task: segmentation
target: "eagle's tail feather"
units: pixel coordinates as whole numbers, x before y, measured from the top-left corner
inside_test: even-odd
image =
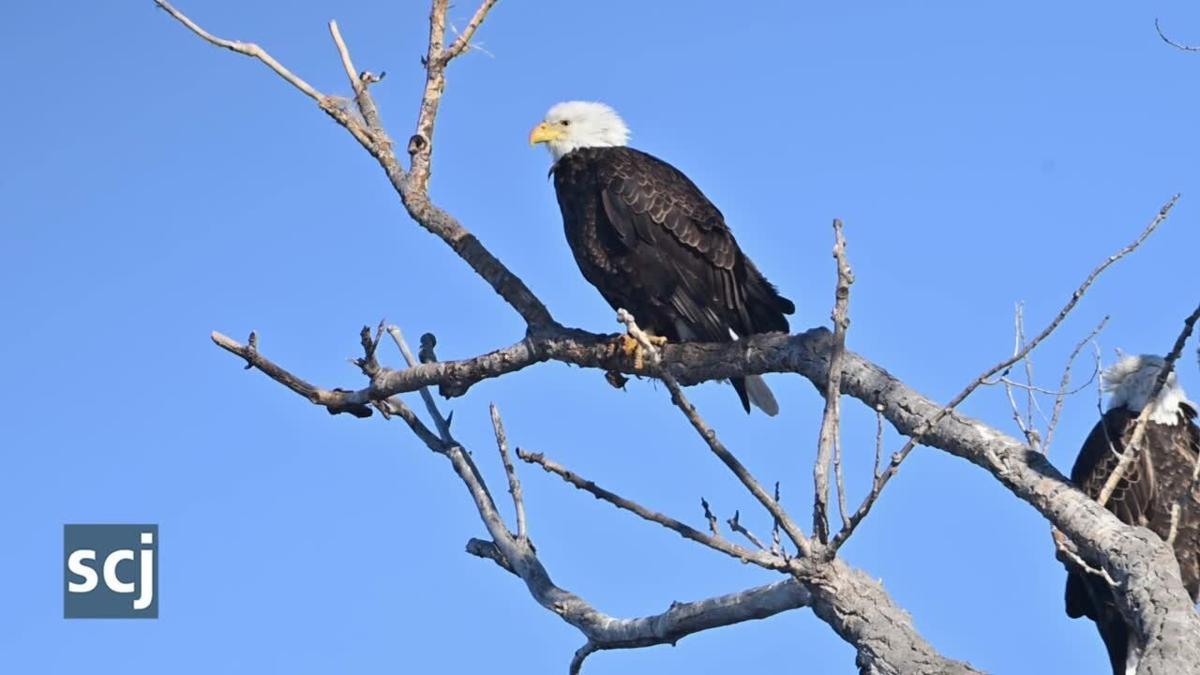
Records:
[[[749,402],[769,416],[776,416],[779,412],[779,406],[771,390],[760,375],[750,375],[745,378],[744,383]]]

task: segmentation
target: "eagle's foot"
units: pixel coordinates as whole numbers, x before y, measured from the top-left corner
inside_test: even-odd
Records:
[[[645,358],[646,352],[639,341],[631,335],[627,334],[623,334],[618,337],[614,346],[618,352],[633,360],[634,368],[641,371],[645,366]],[[647,335],[651,344],[656,347],[661,347],[667,344],[667,338],[661,336]]]

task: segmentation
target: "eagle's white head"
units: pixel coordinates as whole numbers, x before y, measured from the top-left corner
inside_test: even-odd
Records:
[[[1157,378],[1165,364],[1165,358],[1152,355],[1127,355],[1102,373],[1103,388],[1111,394],[1109,409],[1124,407],[1138,414],[1146,406],[1154,389]],[[1172,370],[1157,398],[1151,404],[1150,421],[1166,425],[1174,425],[1178,423],[1181,403],[1195,408],[1195,404],[1191,403],[1176,378],[1176,374]]]
[[[609,106],[600,102],[569,101],[554,105],[546,114],[543,121],[532,130],[529,137],[531,145],[545,143],[555,161],[576,148],[624,146],[627,142],[631,132],[619,115]]]

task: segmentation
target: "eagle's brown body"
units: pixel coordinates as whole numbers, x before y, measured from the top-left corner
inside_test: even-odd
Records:
[[[721,213],[685,175],[667,163],[641,151],[626,147],[581,147],[558,159],[552,171],[568,243],[584,276],[614,308],[630,310],[641,327],[672,341],[725,342],[755,334],[790,330],[786,315],[795,312],[793,303],[780,295],[742,252]],[[733,380],[745,408],[750,409],[744,381]]]
[[[1200,599],[1200,493],[1192,489],[1192,477],[1200,447],[1200,432],[1195,423],[1196,412],[1189,404],[1179,404],[1175,425],[1147,421],[1140,451],[1107,502],[1107,508],[1123,522],[1148,528],[1165,540],[1170,534],[1172,506],[1179,502],[1181,511],[1173,547],[1178,560],[1184,585],[1194,602]],[[1065,591],[1066,611],[1073,618],[1086,616],[1095,622],[1108,650],[1115,675],[1124,675],[1128,663],[1129,631],[1116,605],[1107,582],[1097,576],[1070,571]],[[1133,431],[1139,413],[1124,407],[1116,407],[1108,411],[1087,438],[1071,472],[1071,479],[1089,496],[1096,499],[1118,462]]]

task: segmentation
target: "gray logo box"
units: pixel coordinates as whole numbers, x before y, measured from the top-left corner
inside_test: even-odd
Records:
[[[159,591],[158,587],[159,533],[157,524],[66,524],[64,530],[64,618],[158,618]]]

